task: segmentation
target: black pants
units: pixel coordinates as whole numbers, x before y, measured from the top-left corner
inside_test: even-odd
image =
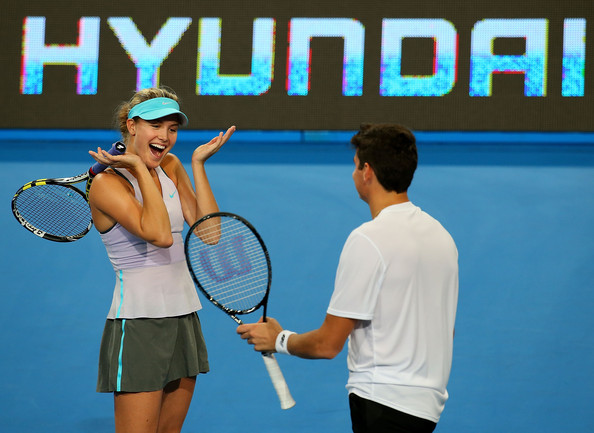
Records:
[[[353,432],[356,433],[429,433],[433,432],[436,426],[434,422],[408,414],[402,412],[378,403],[360,397],[352,393],[349,396],[349,401]]]

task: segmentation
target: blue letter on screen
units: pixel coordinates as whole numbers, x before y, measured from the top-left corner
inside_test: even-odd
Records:
[[[45,64],[62,65],[75,65],[77,69],[76,87],[77,94],[97,94],[98,59],[99,47],[99,27],[100,19],[96,17],[82,17],[79,21],[78,45],[45,45],[45,17],[26,17],[24,21],[21,81],[21,94],[41,94],[43,87],[43,68]]]
[[[289,95],[307,95],[310,88],[310,41],[312,37],[340,37],[344,39],[342,94],[346,96],[362,96],[363,86],[364,34],[364,26],[357,20],[346,18],[293,18],[290,22],[289,47],[287,79],[287,90]]]
[[[585,42],[586,24],[586,20],[581,18],[569,19],[564,20],[564,33],[563,52],[562,75],[562,96],[569,97],[584,96],[585,72],[585,58],[586,46]]]
[[[112,17],[108,19],[108,23],[137,69],[136,91],[146,88],[155,87],[159,85],[159,68],[168,55],[179,42],[181,38],[191,23],[191,18],[169,18],[155,36],[150,45],[148,45],[145,39],[136,26],[130,17]]]
[[[457,50],[457,31],[451,22],[441,19],[383,19],[382,34],[380,84],[380,96],[441,96],[450,92],[455,84],[456,78]],[[433,74],[426,76],[405,76],[401,75],[402,43],[403,38],[432,38],[434,42]]]
[[[202,18],[200,22],[199,40],[198,44],[199,52],[197,67],[196,95],[261,95],[268,91],[272,83],[274,66],[275,28],[275,20],[271,18],[255,18],[253,27],[251,74],[220,74],[221,30],[221,18]]]
[[[470,96],[492,96],[492,74],[497,73],[524,73],[525,96],[546,96],[548,19],[486,19],[476,23],[472,32],[470,78]],[[497,38],[524,38],[526,47],[524,55],[493,55],[493,40]]]

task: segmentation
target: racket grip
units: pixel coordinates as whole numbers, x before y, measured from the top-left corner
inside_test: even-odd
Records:
[[[281,408],[285,410],[291,408],[296,404],[291,395],[279,365],[276,359],[272,353],[262,353],[263,359],[274,387],[280,400]]]
[[[109,154],[114,155],[119,155],[125,153],[126,147],[124,143],[120,141],[114,143],[108,151]],[[105,170],[109,166],[97,162],[90,167],[89,171],[90,177],[93,177]]]

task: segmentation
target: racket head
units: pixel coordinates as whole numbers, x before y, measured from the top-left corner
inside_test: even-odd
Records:
[[[186,235],[184,245],[187,264],[193,279],[200,291],[214,304],[239,322],[235,315],[249,314],[267,303],[271,280],[271,266],[268,251],[261,237],[252,225],[239,215],[226,212],[217,212],[205,216],[192,225]]]
[[[80,190],[70,184],[72,179],[80,178],[79,182],[86,179],[85,175],[80,175],[73,178],[63,179],[41,179],[27,183],[16,192],[11,203],[13,215],[23,227],[41,238],[57,242],[70,242],[78,240],[87,234],[92,226],[92,217],[85,194]]]

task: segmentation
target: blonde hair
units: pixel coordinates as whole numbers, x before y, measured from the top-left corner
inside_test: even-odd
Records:
[[[116,120],[116,127],[120,132],[125,143],[127,143],[130,135],[127,126],[128,114],[133,107],[138,104],[154,98],[163,97],[169,98],[179,102],[178,98],[173,90],[165,86],[160,86],[155,88],[147,88],[136,92],[130,100],[119,105],[117,109]]]

